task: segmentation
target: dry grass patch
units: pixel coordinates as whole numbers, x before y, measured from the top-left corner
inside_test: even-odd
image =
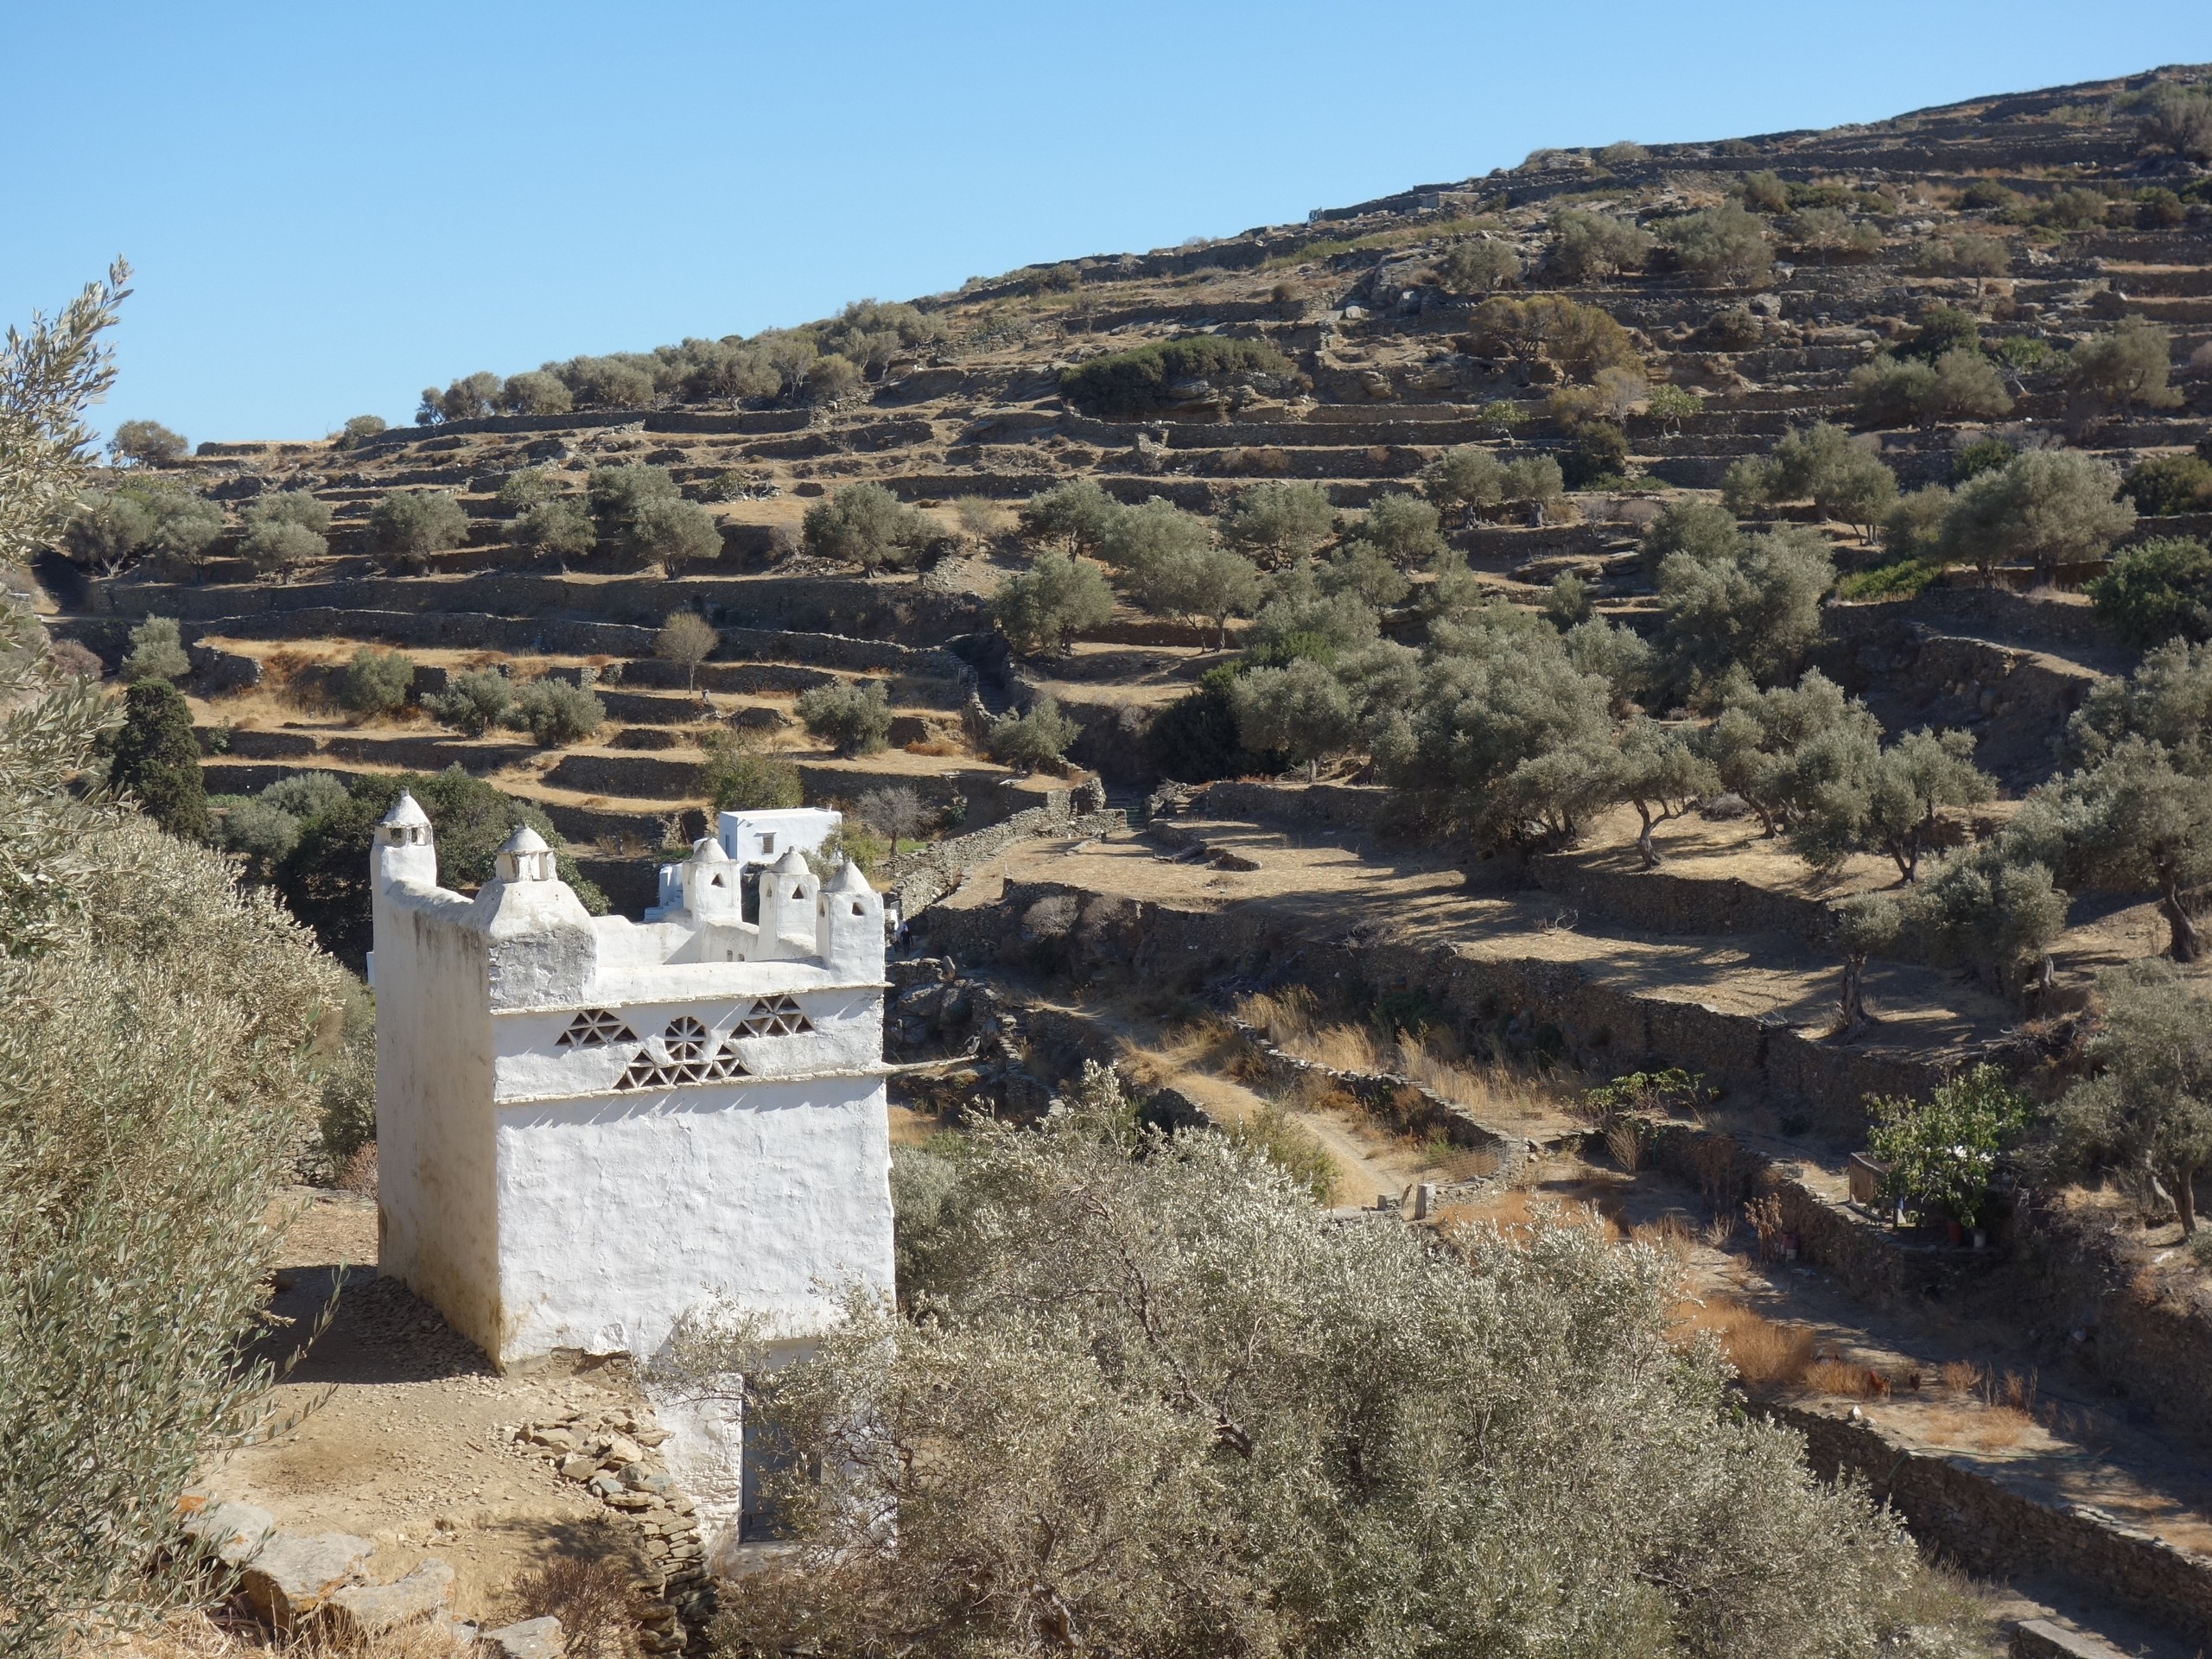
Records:
[[[1815,1335],[1808,1326],[1772,1321],[1741,1305],[1716,1299],[1704,1302],[1686,1302],[1676,1307],[1675,1329],[1679,1338],[1687,1341],[1708,1332],[1719,1342],[1724,1356],[1747,1388],[1764,1389],[1792,1386],[1804,1381],[1815,1359]]]
[[[318,1623],[289,1636],[279,1636],[251,1621],[216,1618],[195,1609],[170,1617],[143,1630],[108,1634],[74,1643],[67,1651],[72,1659],[265,1659],[265,1656],[281,1656],[283,1659],[474,1659],[475,1644],[459,1637],[447,1622],[415,1622],[372,1635],[342,1639]]]

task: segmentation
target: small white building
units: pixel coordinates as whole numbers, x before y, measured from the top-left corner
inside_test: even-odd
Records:
[[[888,1294],[893,1281],[887,1124],[881,1041],[884,928],[881,900],[849,862],[824,885],[793,849],[761,870],[756,924],[741,919],[738,865],[713,836],[675,869],[677,904],[647,924],[588,914],[534,832],[520,828],[498,853],[497,874],[473,899],[438,887],[428,817],[405,795],[378,827],[372,855],[378,1036],[379,1270],[405,1281],[504,1369],[569,1350],[652,1360],[688,1313],[758,1314],[782,1338],[802,1341],[836,1318],[840,1294],[856,1284]],[[711,1516],[716,1474],[671,1440],[671,1466]]]
[[[817,853],[829,836],[842,826],[842,812],[821,807],[725,811],[717,816],[715,836],[727,857],[741,867],[741,881],[747,880],[744,872],[750,868],[772,864],[793,850],[804,854]],[[659,920],[662,913],[682,907],[680,862],[660,866],[656,906],[644,918],[648,921]],[[704,841],[694,843],[694,855]]]

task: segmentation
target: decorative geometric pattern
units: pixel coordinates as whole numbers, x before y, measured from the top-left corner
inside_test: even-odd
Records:
[[[728,1039],[715,1047],[706,1027],[694,1017],[680,1016],[668,1026],[662,1035],[662,1058],[643,1052],[628,1065],[615,1086],[619,1090],[632,1090],[730,1080],[751,1075]]]
[[[802,1034],[815,1030],[792,996],[787,995],[755,1000],[732,1033],[756,1037]]]
[[[577,1014],[556,1040],[556,1046],[582,1048],[600,1046],[611,1042],[636,1041],[635,1033],[613,1014],[603,1009],[586,1009]]]

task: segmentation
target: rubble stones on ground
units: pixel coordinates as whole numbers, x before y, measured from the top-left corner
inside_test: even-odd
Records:
[[[557,1618],[547,1616],[524,1621],[482,1633],[479,1640],[494,1659],[566,1659],[566,1637]]]
[[[339,1532],[295,1534],[281,1532],[272,1533],[240,1570],[241,1588],[257,1615],[278,1632],[289,1632],[320,1609],[334,1592],[357,1580],[375,1546],[372,1540]]]
[[[363,1640],[443,1611],[450,1603],[454,1579],[454,1568],[442,1559],[431,1557],[403,1577],[387,1585],[348,1584],[330,1593],[323,1616],[340,1640]]]

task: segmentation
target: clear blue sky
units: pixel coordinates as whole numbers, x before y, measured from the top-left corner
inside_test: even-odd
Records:
[[[508,373],[553,358],[810,321],[855,297],[905,298],[1038,260],[1154,248],[1511,163],[1540,145],[1704,139],[1874,118],[1962,98],[2212,59],[2212,4],[2169,3],[1625,4],[1264,5],[474,3],[64,5],[4,0],[8,92],[0,101],[0,321],[53,308],[121,251],[138,272],[118,340],[123,374],[103,420],[151,416],[200,439],[316,436],[359,411],[408,421],[420,387],[484,367]]]

